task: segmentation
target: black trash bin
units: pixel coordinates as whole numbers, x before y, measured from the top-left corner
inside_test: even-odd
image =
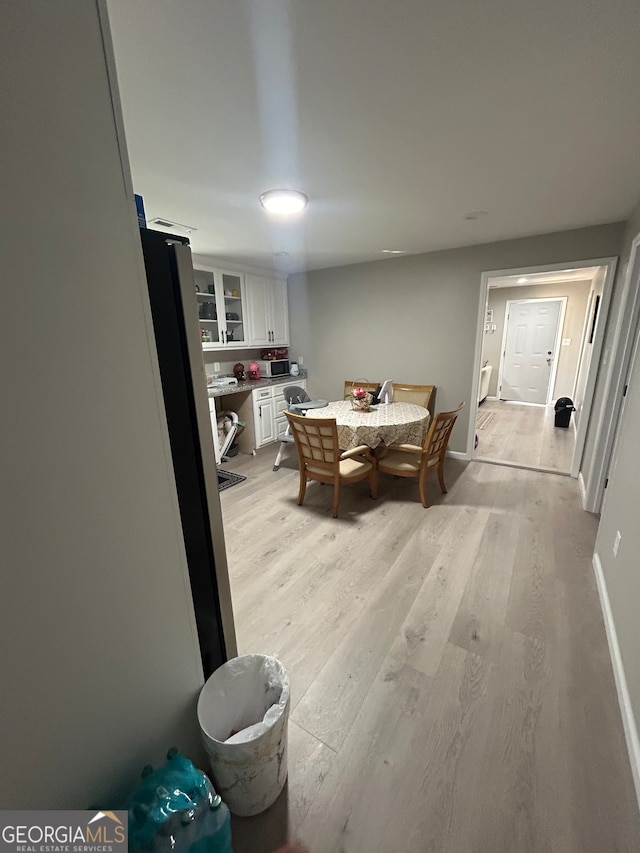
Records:
[[[555,411],[555,426],[565,428],[569,427],[570,423],[571,414],[575,409],[573,402],[569,397],[562,397],[557,399],[554,409]]]

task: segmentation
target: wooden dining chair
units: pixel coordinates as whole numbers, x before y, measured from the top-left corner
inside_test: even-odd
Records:
[[[435,385],[413,385],[393,382],[393,402],[401,402],[414,403],[428,409],[435,390]]]
[[[347,399],[350,395],[353,387],[360,387],[373,395],[381,383],[374,383],[366,381],[356,380],[350,381],[345,379],[344,384],[344,399]]]
[[[376,461],[367,445],[363,445],[341,453],[338,442],[338,436],[335,418],[309,418],[286,411],[286,415],[298,450],[300,480],[298,505],[302,505],[304,498],[308,479],[333,485],[333,517],[337,518],[341,485],[354,483],[369,478],[370,494],[373,499],[377,498],[377,472]]]
[[[378,459],[378,470],[396,476],[418,478],[421,501],[424,508],[428,508],[426,497],[426,476],[431,471],[437,471],[442,494],[447,492],[444,479],[444,461],[449,439],[457,418],[464,405],[463,401],[455,410],[436,414],[432,421],[422,447],[408,444],[392,445]]]

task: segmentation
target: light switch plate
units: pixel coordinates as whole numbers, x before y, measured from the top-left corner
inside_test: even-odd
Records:
[[[567,346],[571,345],[571,338],[563,338],[562,341],[562,346]]]

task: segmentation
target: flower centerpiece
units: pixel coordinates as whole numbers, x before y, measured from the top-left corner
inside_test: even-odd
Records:
[[[372,399],[372,395],[363,388],[362,387],[354,386],[351,391],[350,397],[353,410],[366,412],[369,411]]]

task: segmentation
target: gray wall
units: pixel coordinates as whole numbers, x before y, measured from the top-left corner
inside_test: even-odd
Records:
[[[640,637],[638,611],[640,599],[640,526],[638,522],[638,508],[640,504],[640,489],[638,437],[640,433],[640,353],[636,357],[627,395],[627,400],[606,493],[596,544],[596,551],[603,570],[635,720],[640,721]],[[640,232],[640,205],[627,229],[621,267],[626,266],[632,239]],[[623,534],[617,557],[611,552],[617,530]]]
[[[476,333],[482,272],[572,261],[618,255],[625,226],[624,222],[533,237],[297,274],[289,277],[289,301],[292,357],[304,356],[304,366],[308,368],[310,395],[336,399],[341,397],[344,379],[367,378],[372,381],[390,378],[411,383],[431,383],[437,385],[437,409],[451,409],[462,399],[467,403],[452,435],[450,449],[465,452],[469,418],[475,408],[470,406]]]
[[[202,675],[133,201],[125,192],[96,4],[87,0],[24,0],[3,5],[3,156],[0,162],[4,220],[3,279],[0,343],[3,369],[2,588],[0,599],[0,756],[0,803],[3,808],[85,808],[94,802],[110,806],[135,784],[145,763],[159,761],[171,744],[199,755],[195,705]]]
[[[493,288],[489,290],[487,308],[494,311],[493,319],[496,329],[494,333],[484,332],[482,361],[488,360],[493,367],[489,388],[489,395],[496,397],[507,300],[540,299],[552,297],[567,297],[566,311],[561,337],[571,339],[571,344],[559,347],[557,373],[552,394],[554,399],[560,396],[571,396],[577,368],[586,309],[591,285],[589,281],[562,282],[531,286],[519,286],[508,288]]]

